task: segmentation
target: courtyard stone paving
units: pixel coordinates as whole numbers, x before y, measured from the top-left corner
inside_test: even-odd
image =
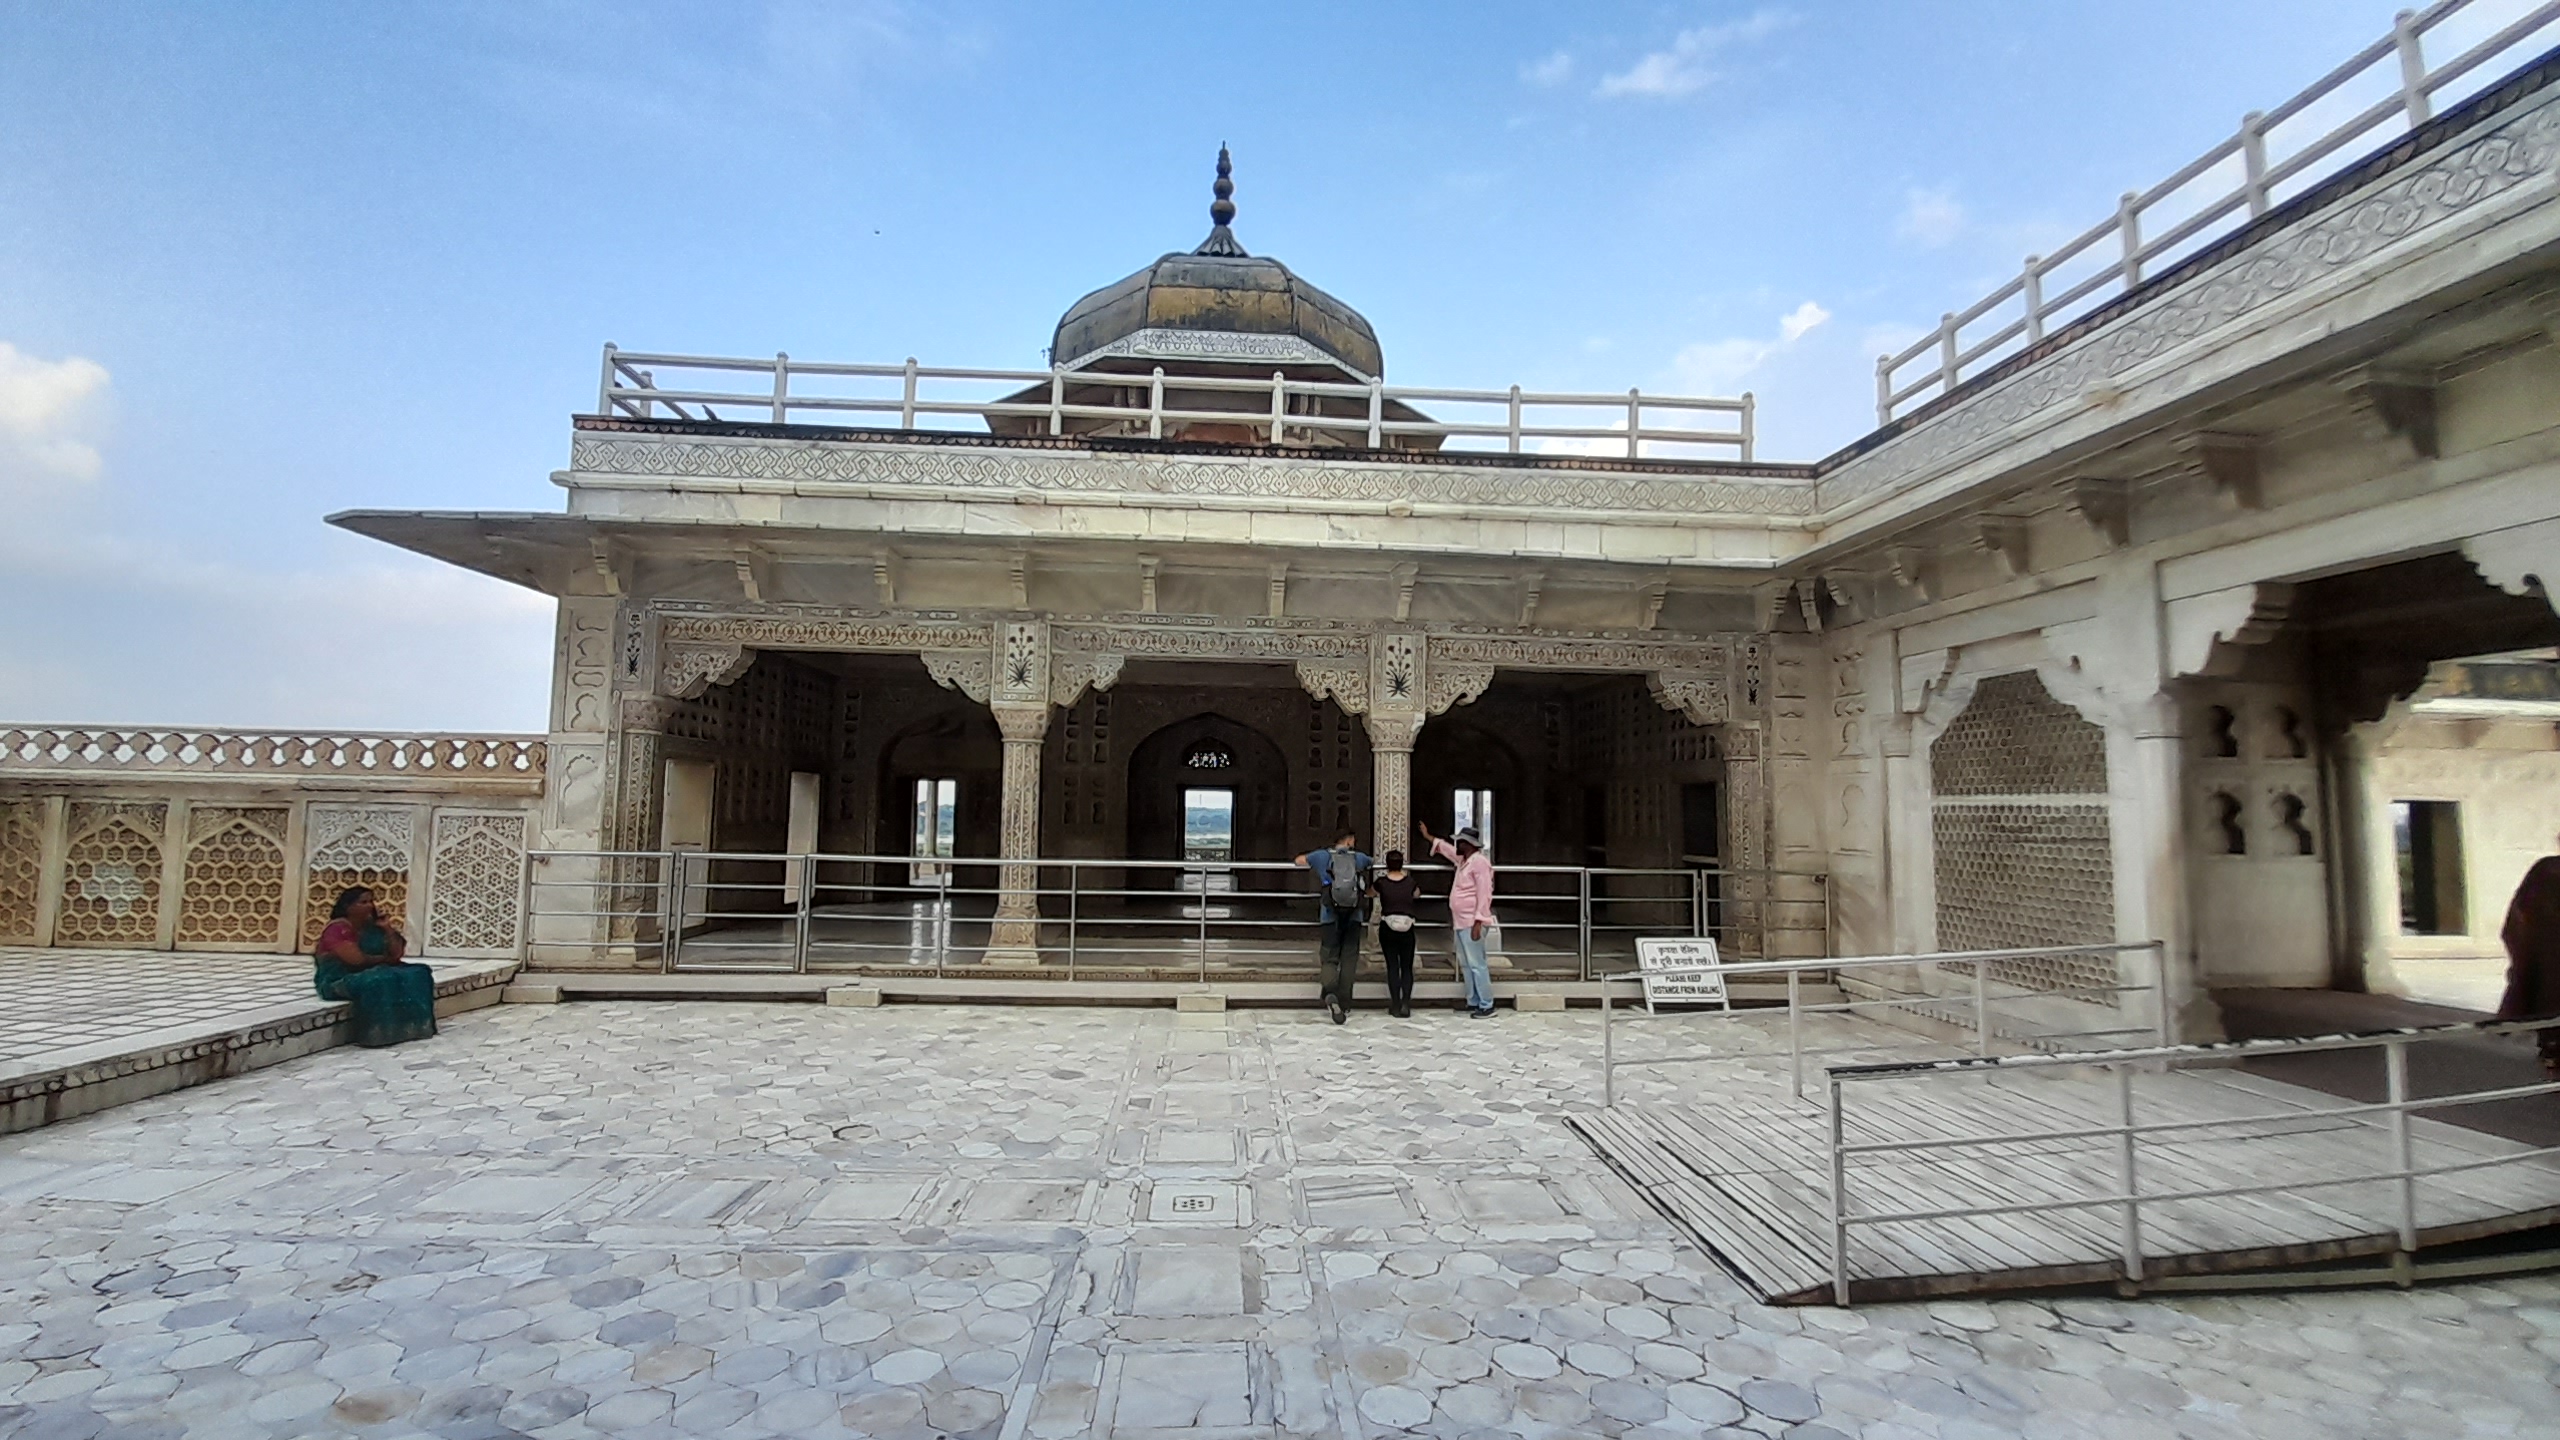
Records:
[[[1142,1436],[1382,1435],[1924,1437],[2560,1436],[2560,1278],[2433,1289],[2127,1302],[2098,1298],[1807,1309],[1761,1308],[1622,1185],[1557,1120],[1596,1095],[1596,1016],[1358,1018],[1345,1028],[1299,1011],[1179,1017],[1160,1010],[599,1003],[492,1010],[454,1020],[437,1040],[387,1051],[342,1050],[0,1141],[0,1436]]]

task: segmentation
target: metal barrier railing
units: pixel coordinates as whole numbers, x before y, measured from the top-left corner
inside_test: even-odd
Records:
[[[2046,1052],[2066,1041],[2094,1042],[2129,1036],[2165,1044],[2167,1012],[2160,998],[2161,941],[1873,956],[1781,959],[1670,967],[1647,972],[1654,979],[1774,979],[1784,980],[1783,1034],[1794,1097],[1803,1100],[1806,1058],[1876,1052],[1875,1041],[1829,1046],[1807,1043],[1806,1017],[1836,1015],[1904,1024],[1907,1011],[1942,1029],[1970,1010],[1970,1043],[1977,1057],[1989,1057],[2001,1043]],[[1994,972],[2005,963],[2143,956],[2135,982],[2110,985],[2027,986],[1999,980]],[[1603,1104],[1614,1105],[1618,1069],[1739,1059],[1744,1051],[1694,1051],[1623,1058],[1618,1055],[1615,983],[1642,981],[1646,976],[1620,973],[1601,978]],[[1768,1007],[1675,1012],[1676,1020],[1747,1021],[1777,1013]],[[1806,1002],[1807,979],[1870,992],[1837,1001]],[[2103,1012],[2126,1022],[2089,1028],[2060,1028],[2093,1018],[2103,998]],[[1909,972],[1912,983],[1887,994],[1899,972]],[[1952,980],[1953,984],[1931,984],[1931,976]]]
[[[917,970],[1037,964],[1067,977],[1183,969],[1206,981],[1219,971],[1313,964],[1314,883],[1291,862],[1052,858],[1009,866],[991,857],[673,852],[535,852],[527,858],[527,956],[533,963],[577,961],[602,951],[642,968],[799,973],[890,965]],[[1709,934],[1763,948],[1789,939],[1818,948],[1828,929],[1827,881],[1821,875],[1686,868],[1498,866],[1495,879],[1501,953],[1527,978],[1584,980],[1633,968],[1635,937]],[[1417,955],[1447,955],[1446,867],[1417,864],[1425,886]],[[1028,870],[1032,884],[1005,884],[1007,869]]]
[[[1055,436],[1092,421],[1163,439],[1169,425],[1258,423],[1268,428],[1270,443],[1381,445],[1408,435],[1428,437],[1451,449],[1498,448],[1514,454],[1558,440],[1582,446],[1605,441],[1632,460],[1705,448],[1753,459],[1756,403],[1748,391],[1737,398],[1577,393],[1391,386],[1376,378],[1354,383],[1294,378],[1277,369],[1264,378],[1155,369],[1148,376],[1062,365],[1039,371],[833,362],[630,352],[604,346],[596,415],[614,417],[813,424],[917,430],[961,420],[1025,422]],[[1454,415],[1421,418],[1411,402],[1460,407]],[[1203,405],[1201,396],[1235,395],[1234,405]]]
[[[1829,1067],[1828,1137],[1832,1289],[1836,1303],[1848,1304],[1854,1265],[1850,1239],[1852,1228],[1995,1216],[2112,1209],[2119,1213],[2120,1263],[2126,1282],[2141,1283],[2145,1267],[2144,1208],[2183,1202],[2331,1190],[2349,1185],[2389,1184],[2395,1191],[2395,1275],[2406,1280],[2423,1226],[2419,1182],[2503,1167],[2540,1163],[2550,1174],[2544,1205],[2560,1205],[2559,1145],[2526,1146],[2502,1155],[2419,1164],[2410,1117],[2423,1112],[2560,1094],[2560,1080],[2418,1097],[2409,1090],[2408,1051],[2414,1044],[2535,1032],[2554,1024],[2543,1018],[2298,1039],[2260,1040],[2077,1053],[1887,1063]],[[1855,1086],[1935,1079],[2057,1071],[2077,1067],[2113,1073],[2117,1115],[2112,1123],[2072,1124],[1991,1134],[1849,1141],[1846,1096]],[[1854,1158],[1914,1154],[1956,1154],[1998,1146],[2112,1140],[2116,1155],[2108,1188],[2058,1197],[1950,1207],[1855,1211],[1848,1189]],[[2133,1083],[2137,1072],[2353,1050],[2380,1050],[2384,1064],[2385,1100],[2245,1115],[2140,1122]],[[2141,1163],[2144,1138],[2174,1134],[2188,1144],[2219,1131],[2241,1141],[2301,1130],[2308,1122],[2342,1121],[2375,1131],[2378,1155],[2353,1162],[2352,1172],[2289,1174],[2285,1179],[2241,1185],[2177,1185],[2177,1176],[2192,1173],[2192,1158],[2170,1161],[2170,1188],[2159,1188],[2161,1166]],[[2291,1155],[2287,1165],[2307,1164],[2305,1156]]]

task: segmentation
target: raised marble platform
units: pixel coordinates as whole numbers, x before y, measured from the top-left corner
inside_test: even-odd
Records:
[[[348,1043],[350,1006],[318,1000],[310,990],[310,960],[300,956],[0,948],[0,1134],[13,1133],[271,1065]],[[427,960],[437,975],[438,1014],[445,1017],[493,1004],[517,967],[511,960]]]

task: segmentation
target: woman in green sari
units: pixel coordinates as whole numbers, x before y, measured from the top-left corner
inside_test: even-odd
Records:
[[[377,1047],[435,1035],[434,978],[427,966],[405,962],[405,937],[382,923],[371,890],[355,886],[340,893],[315,950],[315,988],[320,998],[353,1005],[356,1044]]]

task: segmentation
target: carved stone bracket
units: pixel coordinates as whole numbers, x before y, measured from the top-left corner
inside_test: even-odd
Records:
[[[2539,594],[2560,610],[2560,517],[2483,533],[2465,540],[2461,546],[2466,557],[2486,580],[2513,595]]]
[[[2252,511],[2263,508],[2259,455],[2260,441],[2254,436],[2216,432],[2199,432],[2181,437],[2176,446],[2192,472],[2208,480],[2219,497],[2232,508]]]
[[[1938,572],[1935,555],[1925,547],[1903,546],[1890,549],[1887,557],[1891,576],[1896,584],[1914,593],[1922,602],[1931,602],[1938,598],[1939,588]]]
[[[2289,613],[2294,588],[2288,584],[2264,583],[2243,585],[2171,601],[2166,607],[2169,656],[2174,675],[2223,675],[2235,669],[2241,659],[2235,647],[2263,644],[2274,637]]]
[[[2355,407],[2383,434],[2403,440],[2418,459],[2438,459],[2439,451],[2435,381],[2431,375],[2367,368],[2353,372],[2340,381],[2340,387]]]
[[[1458,705],[1470,703],[1480,696],[1493,680],[1496,668],[1490,664],[1435,662],[1429,666],[1427,675],[1425,709],[1428,714],[1438,715]]]
[[[1061,707],[1074,705],[1088,688],[1097,691],[1107,691],[1117,682],[1126,658],[1114,653],[1063,652],[1054,656],[1051,663],[1050,686],[1050,703]]]
[[[993,673],[993,656],[984,652],[926,652],[921,657],[930,676],[944,687],[960,691],[981,704],[988,703],[992,689]]]
[[[667,696],[687,699],[699,697],[711,686],[728,684],[741,677],[754,662],[756,652],[737,643],[669,643],[660,648],[659,690]]]
[[[1656,671],[1647,676],[1648,687],[1655,699],[1667,709],[1680,713],[1695,724],[1706,726],[1726,724],[1731,718],[1730,691],[1726,675],[1716,672],[1684,671]]]
[[[2066,505],[2105,542],[2110,550],[2124,549],[2130,541],[2131,494],[2128,484],[2120,480],[2080,477],[2068,482]]]
[[[1976,549],[1993,557],[2005,575],[2013,578],[2025,575],[2032,569],[2029,551],[2029,527],[2025,521],[2011,517],[1983,517],[1978,523],[1974,544]]]
[[[1369,711],[1370,667],[1365,663],[1299,660],[1296,665],[1297,680],[1310,696],[1320,699],[1330,696],[1347,714],[1360,715]]]

